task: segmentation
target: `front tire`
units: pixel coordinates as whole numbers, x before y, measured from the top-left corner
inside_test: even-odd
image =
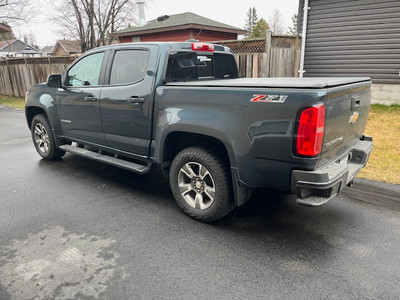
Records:
[[[59,150],[56,145],[51,129],[50,124],[46,116],[42,114],[38,114],[33,118],[31,126],[31,133],[33,142],[35,147],[37,151],[41,157],[47,160],[55,160],[60,158],[65,155],[65,151]]]
[[[200,221],[207,222],[215,221],[223,217],[233,210],[234,206],[230,169],[228,165],[221,160],[218,156],[206,149],[201,147],[190,147],[181,151],[174,159],[171,165],[170,174],[170,184],[175,200],[185,213],[191,217]]]

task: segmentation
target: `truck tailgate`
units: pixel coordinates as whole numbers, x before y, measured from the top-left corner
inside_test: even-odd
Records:
[[[350,148],[357,144],[363,136],[366,127],[370,104],[370,92],[371,80],[362,82],[350,84],[329,88],[327,94],[323,100],[326,106],[325,117],[325,132],[322,151],[319,166],[321,167],[346,154]]]

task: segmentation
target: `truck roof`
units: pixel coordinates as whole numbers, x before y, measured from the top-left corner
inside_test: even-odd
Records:
[[[122,43],[104,46],[92,49],[86,52],[85,54],[91,52],[101,50],[111,49],[115,49],[132,46],[136,46],[143,47],[151,45],[157,45],[155,46],[165,47],[166,49],[179,51],[182,50],[189,51],[193,51],[193,45],[207,45],[212,46],[213,50],[206,50],[206,48],[201,49],[197,49],[194,51],[225,52],[233,52],[228,47],[216,44],[199,42],[195,41],[189,41],[187,42],[144,42],[126,43]]]

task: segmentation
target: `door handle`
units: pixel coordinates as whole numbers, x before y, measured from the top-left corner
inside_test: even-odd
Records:
[[[135,105],[142,103],[145,101],[144,98],[137,97],[133,96],[133,97],[128,98],[128,102]]]
[[[91,95],[84,97],[84,100],[87,102],[93,102],[97,101],[97,98],[92,95]]]

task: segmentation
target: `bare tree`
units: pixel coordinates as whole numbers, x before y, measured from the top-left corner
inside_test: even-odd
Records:
[[[85,23],[86,23],[84,19],[85,15],[83,13],[83,8],[79,6],[80,2],[78,2],[75,0],[70,0],[70,3],[66,2],[68,8],[68,4],[71,4],[74,10],[73,9],[74,14],[70,14],[71,19],[65,21],[69,22],[67,21],[74,23],[73,19],[75,16],[76,22],[75,29],[76,27],[81,46],[81,48],[82,52],[86,51],[88,40],[87,27],[86,29]]]
[[[268,23],[272,32],[275,34],[284,34],[285,30],[285,27],[283,19],[279,9],[276,8],[270,18]]]
[[[17,38],[14,33],[16,27],[26,25],[33,20],[34,20],[37,15],[34,0],[0,0],[0,23],[8,25],[12,29],[11,32],[0,34],[0,41],[8,41],[13,40]]]
[[[33,10],[33,4],[31,0],[0,0],[0,22],[7,21],[13,24],[17,24],[19,22],[26,22],[32,19],[33,15],[34,15]]]
[[[134,0],[66,0],[61,3],[58,10],[59,14],[52,19],[63,29],[64,36],[72,37],[75,36],[75,39],[80,41],[82,52],[95,47],[110,43],[109,34],[124,27],[130,22],[135,22],[137,7]]]

